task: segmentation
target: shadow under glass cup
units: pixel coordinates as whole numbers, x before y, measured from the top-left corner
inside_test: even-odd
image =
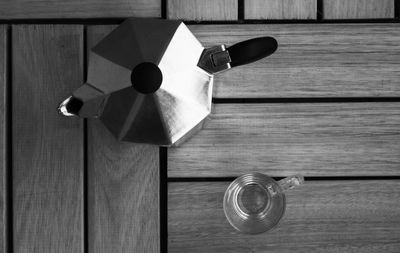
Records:
[[[283,215],[285,211],[286,201],[284,191],[292,188],[303,183],[305,178],[298,176],[288,177],[279,181],[276,181],[270,177],[260,173],[251,173],[239,177],[230,184],[225,192],[223,205],[226,217],[231,225],[237,230],[244,233],[255,234],[261,233],[269,230],[276,226]]]

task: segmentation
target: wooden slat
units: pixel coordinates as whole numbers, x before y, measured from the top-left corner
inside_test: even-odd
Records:
[[[379,18],[394,18],[394,0],[330,0],[323,0],[323,11],[325,19],[356,19]]]
[[[13,182],[13,210],[14,252],[82,252],[83,246],[83,127],[82,120],[76,118],[68,118],[58,115],[56,109],[59,103],[74,89],[82,83],[83,71],[82,61],[83,31],[83,25],[17,25],[12,27],[12,67],[13,71],[12,82],[12,98]]]
[[[1,160],[0,169],[0,252],[8,252],[7,237],[7,227],[9,223],[7,219],[7,184],[10,182],[7,182],[7,172],[6,155],[7,157],[6,130],[7,110],[6,103],[7,99],[6,96],[8,92],[7,89],[7,69],[6,64],[7,47],[6,43],[7,33],[7,26],[1,24],[0,29],[0,119],[0,162]]]
[[[117,141],[98,120],[90,120],[88,127],[89,134],[88,139],[88,217],[88,236],[89,252],[103,253],[116,252],[159,252],[160,239],[159,224],[159,148],[156,146],[117,142]],[[92,47],[113,28],[109,26],[94,26],[88,28],[88,47]]]
[[[277,20],[286,19],[316,19],[317,15],[317,0],[244,0],[244,7],[245,13],[244,15],[245,19],[279,19]]]
[[[382,181],[313,181],[286,193],[287,201],[286,212],[278,227],[266,233],[255,235],[247,235],[236,232],[229,224],[224,215],[222,204],[224,192],[230,182],[170,183],[168,197],[168,252],[227,252],[231,253],[252,252],[387,252],[398,252],[400,245],[399,237],[400,233],[400,202],[395,200],[400,199],[400,180]]]
[[[0,1],[0,19],[26,19],[49,18],[54,18],[58,19],[65,18],[109,18],[113,17],[118,18],[135,16],[136,17],[161,17],[161,0],[119,0],[115,1],[101,0],[70,0],[66,1],[58,0],[49,1],[43,0],[14,0],[12,1]]]
[[[166,2],[168,3],[167,15],[169,19],[201,20],[238,20],[238,5],[237,0],[170,0]]]
[[[168,149],[168,169],[170,177],[217,177],[236,176],[253,171],[258,171],[275,176],[284,176],[298,173],[308,176],[367,176],[400,175],[400,103],[349,103],[317,104],[216,104],[210,121],[206,124],[205,128],[180,147]]]
[[[209,46],[223,43],[230,45],[243,40],[259,36],[274,36],[279,42],[278,52],[269,57],[249,65],[238,67],[216,76],[214,96],[219,98],[240,97],[323,97],[327,96],[338,97],[400,96],[400,88],[398,82],[400,75],[400,30],[398,24],[295,24],[279,25],[194,25],[189,27],[205,45]]]

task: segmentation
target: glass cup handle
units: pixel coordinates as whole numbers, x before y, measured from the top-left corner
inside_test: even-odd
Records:
[[[296,176],[290,176],[283,179],[279,181],[278,182],[278,183],[282,189],[284,191],[295,188],[296,187],[304,183],[304,177],[299,175],[294,175]]]

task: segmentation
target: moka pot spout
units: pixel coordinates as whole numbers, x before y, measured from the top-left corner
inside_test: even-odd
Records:
[[[59,105],[58,110],[59,113],[65,116],[76,116],[84,118],[90,118],[92,117],[96,118],[100,116],[104,107],[107,96],[100,90],[88,83],[86,83],[74,91],[72,95],[67,98]]]

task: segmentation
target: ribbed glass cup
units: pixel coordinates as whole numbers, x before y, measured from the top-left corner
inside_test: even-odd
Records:
[[[305,178],[298,176],[293,176],[277,181],[261,173],[251,173],[239,177],[230,184],[225,193],[223,205],[225,214],[230,224],[237,230],[244,233],[253,234],[261,233],[269,230],[276,226],[285,212],[286,202],[284,191],[292,188],[303,183]]]

